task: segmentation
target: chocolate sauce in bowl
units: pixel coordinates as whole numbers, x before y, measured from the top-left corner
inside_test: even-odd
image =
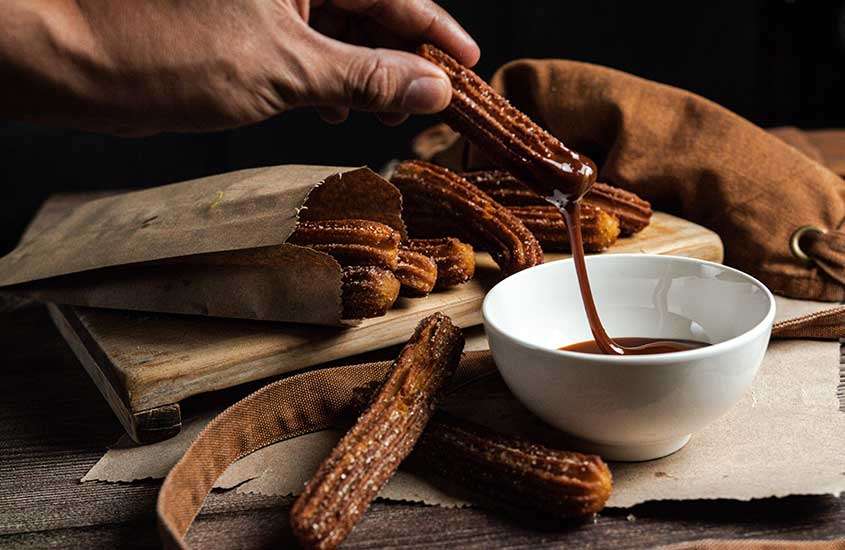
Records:
[[[614,343],[622,348],[626,355],[647,355],[669,353],[698,349],[712,344],[693,340],[673,339],[660,339],[640,337],[622,337],[613,339]],[[561,351],[571,351],[592,354],[605,354],[594,339],[561,347]]]

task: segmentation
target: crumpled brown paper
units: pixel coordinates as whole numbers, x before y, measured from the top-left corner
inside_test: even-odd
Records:
[[[645,501],[726,498],[743,500],[795,494],[838,494],[845,489],[845,442],[842,437],[845,422],[836,393],[839,381],[839,343],[773,340],[752,388],[728,414],[695,435],[683,450],[662,459],[640,463],[611,463],[615,487],[608,506],[625,508]],[[217,482],[219,489],[236,487],[237,491],[281,496],[297,492],[339,437],[338,432],[326,430],[275,444],[248,456],[232,465]],[[497,375],[463,388],[446,400],[444,406],[454,413],[502,430],[518,433],[564,447],[566,439],[530,414],[514,399]],[[149,477],[163,478],[212,415],[186,422],[183,433],[171,440],[148,446],[110,449],[82,480],[127,481]],[[414,475],[400,471],[379,495],[383,498],[449,506],[469,504],[437,489]],[[786,319],[829,307],[825,304],[778,299],[778,319]],[[471,349],[478,349],[481,343],[478,337],[468,339]]]
[[[81,205],[61,221],[28,236],[14,251],[0,259],[0,287],[42,300],[73,305],[333,325],[341,324],[341,277],[339,264],[327,255],[302,247],[284,244],[299,219],[361,218],[384,222],[404,233],[399,190],[367,168],[290,165],[244,170],[100,199]],[[228,255],[262,249],[272,252],[273,264],[200,262],[204,255]],[[36,218],[32,227],[43,227]]]

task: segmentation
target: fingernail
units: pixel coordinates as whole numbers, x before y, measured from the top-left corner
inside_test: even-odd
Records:
[[[406,112],[413,113],[430,113],[439,111],[446,107],[448,100],[450,90],[450,86],[447,79],[432,77],[420,77],[411,82],[407,88],[402,100],[402,107]]]

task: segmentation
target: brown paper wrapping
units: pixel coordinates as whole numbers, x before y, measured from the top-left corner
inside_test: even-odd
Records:
[[[80,206],[64,220],[26,240],[0,261],[0,288],[46,301],[84,306],[331,325],[341,325],[341,273],[339,264],[327,254],[284,243],[300,219],[361,218],[383,222],[406,234],[401,218],[401,196],[396,188],[367,168],[290,165],[240,171],[99,199]]]
[[[845,421],[837,394],[841,384],[839,342],[784,340],[771,342],[753,386],[729,412],[694,435],[687,447],[662,459],[635,463],[611,463],[614,485],[608,506],[623,508],[644,502],[662,500],[723,499],[747,500],[792,495],[838,495],[845,490],[843,459],[845,452]],[[286,495],[298,493],[342,434],[333,430],[325,430],[275,443],[245,457],[231,465],[214,485],[219,488],[234,488],[239,493]],[[459,388],[440,405],[453,414],[504,432],[515,434],[559,448],[570,447],[564,436],[535,417],[514,398],[500,377],[494,373]],[[126,482],[148,478],[163,478],[217,411],[202,411],[203,415],[185,421],[182,432],[170,440],[138,447],[125,435],[84,477],[82,481]],[[438,487],[412,473],[400,471],[379,494],[383,498],[447,506],[469,505],[460,492]],[[798,301],[777,297],[777,321],[829,309],[829,303]],[[467,333],[467,352],[487,348],[487,341],[480,327]]]

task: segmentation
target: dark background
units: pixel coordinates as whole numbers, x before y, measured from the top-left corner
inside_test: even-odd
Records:
[[[464,1],[440,2],[471,32],[483,49],[478,71],[486,78],[505,61],[521,57],[564,57],[606,65],[691,90],[720,103],[762,126],[791,125],[811,128],[845,126],[845,0],[773,0],[650,2],[591,0]],[[270,164],[297,163],[380,166],[389,159],[407,157],[410,138],[435,119],[418,116],[398,128],[384,128],[367,114],[354,114],[346,124],[337,127],[327,126],[311,111],[290,112],[254,127],[203,135],[165,135],[140,139],[124,139],[66,130],[42,128],[0,121],[0,178],[3,206],[0,221],[0,254],[10,250],[40,203],[53,192],[152,186],[225,171]]]

